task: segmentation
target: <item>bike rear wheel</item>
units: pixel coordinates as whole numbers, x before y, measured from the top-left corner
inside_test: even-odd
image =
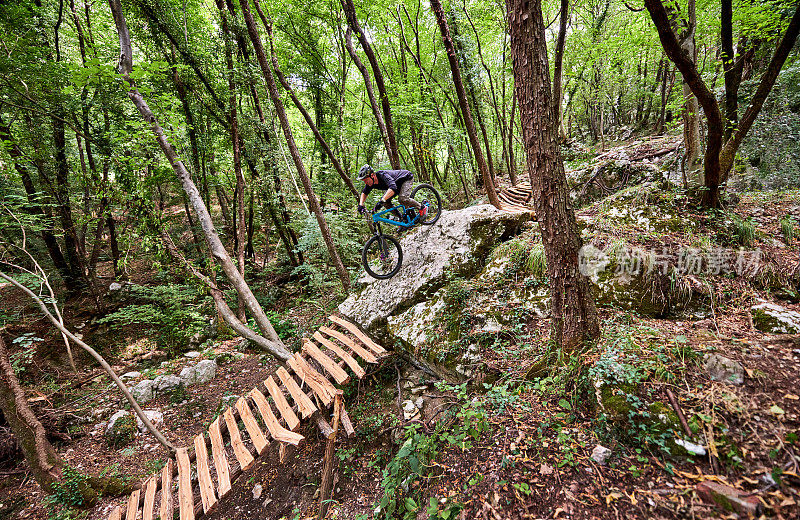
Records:
[[[420,203],[428,206],[428,212],[424,219],[419,222],[424,225],[430,225],[436,222],[441,217],[442,207],[441,196],[435,188],[429,184],[421,183],[415,187],[411,193],[411,198]]]
[[[379,279],[387,279],[393,277],[401,268],[403,257],[402,250],[398,241],[394,237],[380,234],[372,237],[367,241],[362,251],[362,262],[367,273],[374,278]]]

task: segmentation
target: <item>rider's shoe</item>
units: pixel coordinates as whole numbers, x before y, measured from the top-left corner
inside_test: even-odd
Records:
[[[419,214],[420,220],[424,220],[427,215],[428,211],[428,207],[427,205],[423,205],[419,211]]]

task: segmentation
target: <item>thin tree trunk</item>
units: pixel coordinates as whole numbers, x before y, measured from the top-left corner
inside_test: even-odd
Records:
[[[555,105],[558,125],[561,141],[565,140],[562,121],[562,101],[563,91],[562,87],[563,59],[565,44],[567,27],[569,22],[569,0],[561,0],[560,7],[560,21],[559,30],[554,55],[553,101]]]
[[[359,24],[352,0],[341,0],[342,5],[348,24],[356,35],[371,66],[376,87],[379,95],[386,128],[386,134],[389,146],[389,159],[393,169],[400,169],[400,159],[394,130],[390,105],[384,82],[383,75],[379,66],[377,59],[371,46]]]
[[[487,194],[490,203],[496,207],[500,208],[500,202],[479,142],[472,117],[467,101],[456,56],[455,50],[440,0],[431,0],[431,6],[437,19],[445,48],[447,52],[454,83],[456,89],[463,118],[469,139]]]
[[[217,234],[210,215],[189,173],[171,145],[167,140],[162,128],[130,77],[132,66],[132,50],[129,32],[124,17],[119,0],[108,0],[119,36],[121,50],[119,70],[129,85],[128,95],[146,122],[149,123],[158,143],[174,170],[198,216],[212,254],[219,262],[223,271],[238,293],[242,295],[259,328],[268,341],[268,345],[262,345],[274,356],[284,361],[291,357],[291,353],[284,346],[246,282],[226,251]]]
[[[277,58],[274,49],[272,32],[268,32],[269,38],[273,69],[279,81],[285,90],[289,93],[292,100],[296,107],[301,113],[323,151],[339,175],[354,197],[358,197],[358,192],[355,187],[350,176],[345,173],[338,159],[333,153],[330,147],[309,114],[280,70]],[[261,19],[265,27],[270,27],[267,20]]]
[[[240,3],[250,38],[263,74],[290,151],[308,199],[309,205],[316,218],[331,261],[336,269],[345,293],[350,291],[350,277],[336,249],[329,229],[321,210],[317,197],[313,190],[298,149],[297,148],[283,104],[279,96],[275,82],[254,20],[247,0],[240,0]],[[260,10],[257,0],[254,0],[254,6]],[[267,25],[267,31],[272,30]]]
[[[541,9],[541,0],[507,0],[514,74],[516,83],[516,95],[519,101],[523,133],[537,219],[541,228],[551,294],[552,312],[550,339],[564,353],[581,352],[589,341],[595,340],[600,333],[598,316],[588,279],[579,271],[579,254],[582,242],[570,201],[567,183],[558,141],[556,118],[551,92],[544,24]]]

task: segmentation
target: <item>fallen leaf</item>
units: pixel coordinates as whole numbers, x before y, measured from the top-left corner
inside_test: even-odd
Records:
[[[785,399],[796,400],[800,399],[800,398],[798,395],[792,394],[786,394],[784,397]]]
[[[623,496],[621,493],[615,492],[611,492],[613,493],[609,493],[606,497],[606,501],[607,505],[610,505],[613,501],[622,497]]]
[[[777,405],[772,405],[769,409],[769,413],[770,413],[774,415],[781,415],[785,414],[785,411]]]

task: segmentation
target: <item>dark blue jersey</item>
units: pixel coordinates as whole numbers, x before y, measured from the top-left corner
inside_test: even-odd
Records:
[[[412,180],[413,175],[409,170],[382,170],[374,171],[378,179],[378,183],[372,186],[364,186],[361,192],[367,195],[375,188],[380,189],[385,191],[391,189],[397,194],[399,191],[398,185],[408,180]]]

